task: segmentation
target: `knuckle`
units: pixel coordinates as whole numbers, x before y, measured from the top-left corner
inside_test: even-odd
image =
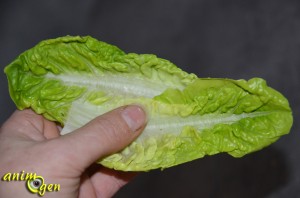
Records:
[[[96,137],[93,137],[94,141],[97,141],[104,145],[109,145],[119,143],[123,141],[126,134],[129,134],[129,129],[127,125],[120,119],[110,119],[106,117],[100,117],[94,121],[98,122],[97,123],[96,126],[97,126],[95,130],[99,131],[101,134],[97,133]]]

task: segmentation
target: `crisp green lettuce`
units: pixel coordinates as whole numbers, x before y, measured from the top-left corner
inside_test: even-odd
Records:
[[[64,127],[62,134],[70,132],[86,123],[97,116],[121,105],[136,103],[143,105],[148,113],[149,121],[143,133],[131,144],[120,152],[100,160],[99,163],[111,168],[127,171],[145,171],[158,168],[162,169],[186,162],[208,155],[226,152],[235,157],[240,157],[263,148],[274,142],[281,136],[289,132],[293,120],[291,110],[285,97],[267,85],[263,79],[255,78],[248,80],[217,79],[211,78],[199,78],[194,74],[189,74],[183,71],[168,61],[149,54],[143,54],[125,53],[117,47],[97,40],[91,37],[67,36],[43,41],[36,46],[26,51],[5,68],[11,97],[19,109],[31,108],[48,119],[61,123]]]

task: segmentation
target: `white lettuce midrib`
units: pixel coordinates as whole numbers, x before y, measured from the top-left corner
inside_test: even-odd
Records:
[[[269,112],[250,112],[252,113],[232,114],[214,114],[214,113],[203,115],[193,115],[186,117],[173,116],[167,117],[162,117],[152,118],[148,123],[142,134],[140,135],[138,139],[141,140],[154,135],[161,135],[165,133],[170,133],[174,135],[179,135],[186,126],[189,126],[194,128],[200,132],[204,129],[211,128],[218,124],[232,124],[241,120],[245,118],[249,118],[265,116],[271,113]]]
[[[185,126],[189,126],[193,127],[198,130],[202,130],[206,128],[210,128],[218,124],[231,124],[239,121],[242,119],[246,118],[250,118],[264,116],[270,114],[270,112],[250,112],[252,113],[232,114],[228,113],[222,114],[215,114],[213,113],[205,115],[193,115],[186,117],[172,116],[168,117],[164,117],[152,118],[149,122],[147,126],[147,130],[152,131],[162,131],[165,129],[173,129],[169,132],[180,133]]]
[[[142,79],[128,75],[116,75],[118,74],[111,75],[109,74],[97,76],[93,75],[63,74],[55,75],[49,73],[46,77],[50,79],[55,79],[63,82],[64,84],[74,86],[74,85],[82,87],[86,87],[90,90],[100,90],[106,93],[114,95],[118,95],[125,94],[123,95],[141,96],[151,98],[162,93],[166,89],[170,87],[175,88],[182,89],[182,87],[177,85],[166,85],[165,83],[148,79]]]
[[[164,133],[170,133],[174,135],[179,135],[185,126],[190,126],[200,131],[207,128],[211,128],[218,124],[231,124],[240,121],[241,119],[265,116],[272,112],[250,112],[252,113],[232,114],[228,113],[224,114],[216,114],[196,115],[192,115],[187,117],[173,116],[152,116],[149,120],[143,132],[139,137],[138,140],[153,136],[160,135]],[[82,126],[99,115],[100,115],[109,110],[101,107],[96,107],[87,103],[75,102],[69,112],[69,116],[65,126],[62,132],[62,134],[68,133]]]

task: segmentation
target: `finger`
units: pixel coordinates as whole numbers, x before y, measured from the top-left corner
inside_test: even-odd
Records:
[[[17,109],[3,125],[2,128],[2,133],[8,136],[15,137],[20,137],[25,138],[36,141],[42,141],[46,139],[43,134],[44,122],[44,118],[40,115],[37,114],[30,109],[26,109],[21,111]]]
[[[146,116],[141,107],[135,105],[129,106],[121,107],[96,118],[81,128],[58,139],[59,143],[59,148],[64,156],[75,166],[83,171],[93,163],[100,158],[118,151],[125,147],[135,139],[140,134],[144,127],[146,122]]]
[[[134,172],[127,172],[117,171],[110,169],[108,169],[103,167],[100,169],[91,176],[91,181],[97,195],[97,197],[111,197],[121,188],[131,180],[138,174]]]
[[[26,109],[21,111],[17,109],[3,125],[2,128],[3,133],[7,133],[11,136],[21,136],[25,138],[25,137],[35,141],[42,141],[46,139],[49,139],[54,138],[59,136],[59,131],[55,123],[50,121],[46,119],[41,115],[36,114],[35,112],[30,109]]]
[[[47,138],[45,139],[52,139],[60,136],[60,130],[58,125],[54,122],[52,122],[48,120],[44,120],[44,128],[43,132],[45,137]]]
[[[79,193],[78,198],[83,198],[87,197],[91,198],[95,198],[97,197],[96,194],[95,190],[91,181],[87,174],[83,174],[81,178],[80,186],[79,189]]]
[[[38,123],[37,126],[33,126],[32,123],[32,122],[41,123],[43,118],[42,117],[42,116],[36,114],[30,109],[26,109],[21,111],[20,110],[16,110],[8,119],[3,125],[2,128],[3,128],[7,129],[2,131],[11,131],[15,132],[24,131],[29,127],[33,127],[36,129],[40,129],[41,127]]]

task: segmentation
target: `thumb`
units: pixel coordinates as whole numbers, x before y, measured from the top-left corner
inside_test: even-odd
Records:
[[[66,159],[71,161],[70,162],[74,165],[82,170],[86,169],[88,167],[94,162],[100,158],[118,151],[122,149],[132,142],[141,132],[144,128],[146,123],[146,115],[144,111],[141,107],[134,105],[130,106],[120,107],[96,118],[81,128],[76,130],[73,132],[63,136],[56,140],[61,141],[58,145],[60,150]]]

